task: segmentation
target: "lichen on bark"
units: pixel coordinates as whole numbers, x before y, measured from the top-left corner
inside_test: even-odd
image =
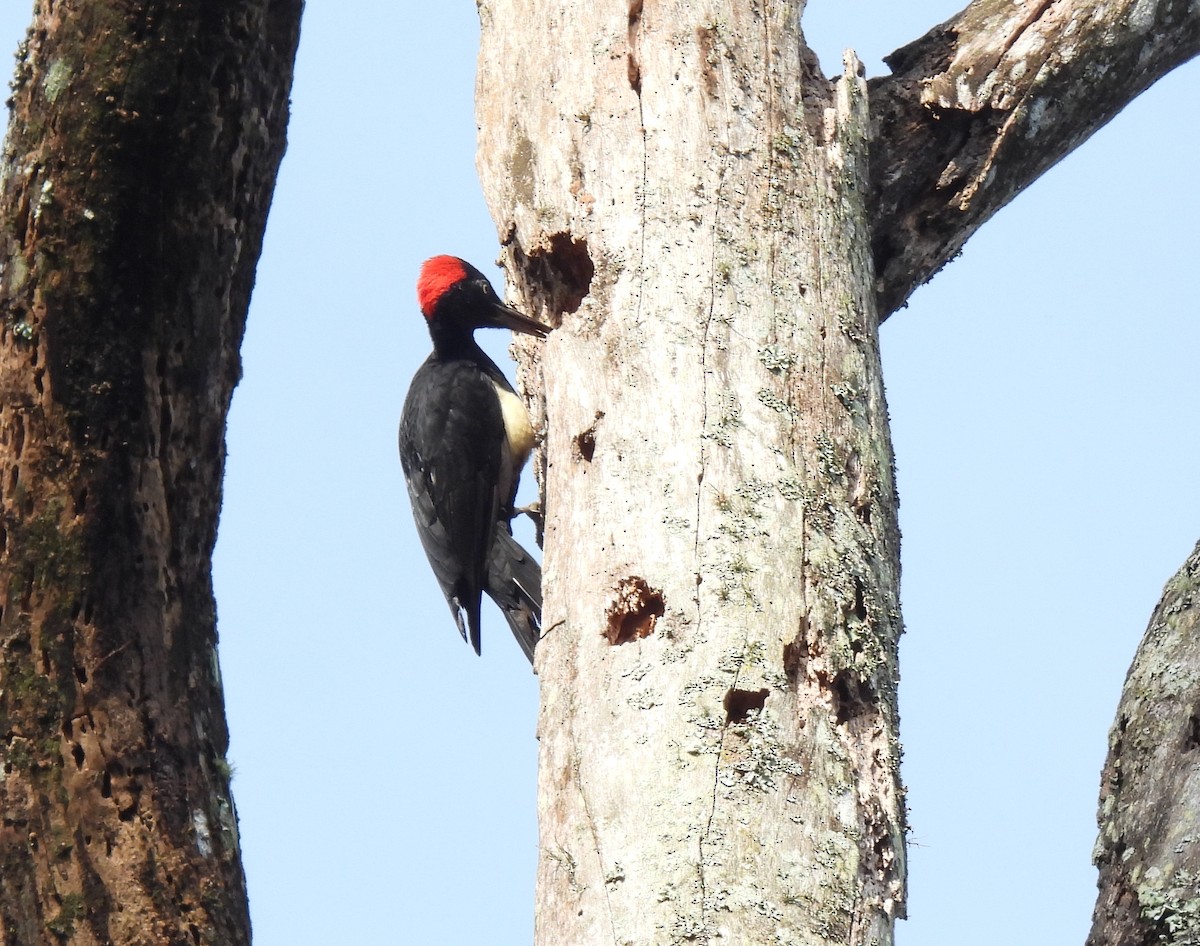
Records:
[[[1109,735],[1109,753],[1102,776],[1098,818],[1100,829],[1094,856],[1100,875],[1100,891],[1087,946],[1121,946],[1164,943],[1185,946],[1200,943],[1200,649],[1200,544],[1165,588],[1127,677],[1115,721]]]
[[[895,730],[898,550],[891,456],[884,420],[865,204],[866,89],[854,59],[836,85],[824,81],[799,37],[797,8],[713,5],[676,11],[641,3],[572,15],[529,3],[487,3],[478,87],[481,172],[522,305],[558,326],[526,381],[545,429],[547,636],[538,649],[542,699],[538,943],[642,942],[890,940],[893,919],[904,912],[904,833]],[[653,590],[654,616],[633,633],[611,633],[613,607],[631,586]],[[591,272],[582,300],[558,290],[581,267],[560,265],[566,245],[585,248]],[[502,27],[528,19],[548,23],[553,44]],[[591,50],[588,56],[562,57],[563,48]]]

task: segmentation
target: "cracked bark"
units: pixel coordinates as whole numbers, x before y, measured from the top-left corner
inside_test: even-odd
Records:
[[[534,413],[545,421],[546,573],[550,587],[573,590],[547,599],[547,636],[539,649],[542,825],[537,941],[543,943],[730,941],[816,943],[831,937],[889,942],[892,918],[903,911],[903,824],[895,727],[898,548],[891,457],[879,371],[865,212],[865,86],[853,67],[835,91],[800,44],[794,6],[761,16],[744,5],[691,11],[683,28],[654,4],[561,11],[556,3],[482,4],[484,41],[478,85],[483,180],[508,249],[510,273],[525,306],[563,323],[540,357],[546,394]],[[630,611],[654,615],[637,634],[606,634],[616,617]],[[500,23],[547,23],[533,49]],[[639,610],[628,602],[633,587],[650,603]],[[581,299],[566,317],[554,301]]]
[[[250,933],[229,781],[210,571],[223,471],[225,415],[240,370],[238,351],[275,176],[283,149],[301,0],[153,3],[63,0],[40,4],[18,59],[0,193],[0,905],[0,940],[7,944],[248,944]]]
[[[886,59],[894,74],[870,81],[874,130],[871,143],[873,248],[879,311],[885,319],[960,251],[967,239],[1000,208],[1112,118],[1158,78],[1200,53],[1200,11],[1191,0],[1040,0],[1013,4],[1010,0],[979,0]]]
[[[559,327],[545,342],[517,341],[521,379],[546,438],[535,460],[545,511],[546,634],[536,658],[542,693],[536,941],[543,944],[756,942],[889,944],[905,904],[905,852],[896,704],[899,562],[892,460],[878,356],[876,324],[951,256],[983,220],[1194,47],[1195,18],[1174,0],[1114,4],[981,1],[893,57],[894,75],[867,87],[852,56],[840,80],[824,80],[798,29],[802,4],[483,1],[477,100],[480,169],[517,305]],[[653,613],[631,602],[631,589],[658,602]],[[617,632],[633,614],[638,633]]]

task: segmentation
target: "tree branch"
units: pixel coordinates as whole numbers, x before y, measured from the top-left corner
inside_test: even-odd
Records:
[[[873,118],[871,157],[874,209],[873,249],[879,310],[882,319],[904,304],[913,291],[956,255],[978,227],[1039,176],[1094,133],[1153,82],[1200,52],[1200,12],[1192,0],[1121,0],[1103,5],[1081,0],[977,0],[956,16],[886,58],[893,75],[870,82]]]

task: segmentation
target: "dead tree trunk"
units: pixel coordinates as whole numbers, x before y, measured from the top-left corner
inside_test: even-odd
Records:
[[[301,0],[172,3],[62,0],[40,4],[18,62],[0,194],[0,750],[0,937],[5,943],[148,944],[249,943],[249,926],[225,752],[227,739],[218,669],[210,565],[221,492],[226,410],[240,369],[238,351],[275,176],[283,149]]]
[[[898,539],[891,456],[876,339],[876,324],[953,255],[978,225],[1159,75],[1195,53],[1200,40],[1194,9],[1183,2],[1095,4],[980,0],[897,55],[892,78],[864,84],[853,56],[835,83],[821,77],[799,31],[802,4],[483,0],[478,99],[480,169],[519,304],[560,326],[544,344],[521,342],[524,382],[546,434],[538,470],[545,500],[545,636],[536,662],[542,685],[537,942],[543,944],[731,942],[888,943],[904,905],[904,828],[897,735]]]
[[[903,832],[895,713],[898,555],[892,463],[880,377],[866,210],[866,93],[853,61],[833,93],[801,43],[795,9],[779,5],[763,19],[746,4],[680,24],[638,6],[550,19],[555,44],[516,45],[522,37],[493,27],[517,13],[485,8],[479,109],[484,127],[483,172],[523,297],[563,321],[542,354],[546,399],[546,579],[551,591],[540,653],[542,818],[537,942],[704,942],[719,933],[732,942],[888,942],[893,917],[903,910]]]

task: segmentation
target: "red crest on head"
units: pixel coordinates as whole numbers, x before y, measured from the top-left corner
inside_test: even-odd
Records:
[[[447,290],[468,277],[465,263],[459,258],[446,255],[439,255],[429,259],[422,265],[417,283],[417,293],[419,305],[424,316],[429,319],[434,307]]]

